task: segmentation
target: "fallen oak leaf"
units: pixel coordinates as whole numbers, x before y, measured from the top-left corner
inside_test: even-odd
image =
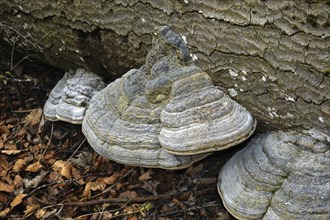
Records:
[[[41,205],[34,203],[36,204],[27,205],[25,210],[24,211],[24,218],[26,218],[36,211],[40,206]]]
[[[11,193],[14,191],[14,185],[10,184],[2,183],[4,182],[0,181],[0,191]]]
[[[15,135],[17,137],[21,137],[26,134],[26,130],[28,130],[24,127],[20,127],[20,128],[16,130]]]
[[[32,172],[36,172],[40,170],[43,166],[42,165],[39,161],[36,162],[27,166],[27,169],[26,167],[25,171]]]
[[[7,174],[9,169],[9,162],[7,160],[7,156],[0,154],[0,162],[1,160],[0,167],[0,177],[4,177],[8,175]]]
[[[151,178],[153,174],[153,172],[150,168],[149,170],[140,176],[139,179],[141,181],[145,181],[151,179]]]
[[[12,209],[13,208],[21,203],[23,200],[28,194],[18,194],[11,203],[10,205]]]
[[[71,173],[72,167],[73,167],[71,163],[66,161],[60,160],[57,161],[53,164],[52,169],[68,179],[72,179],[73,178],[72,175],[72,171]]]
[[[22,152],[22,150],[1,150],[1,153],[8,155],[13,155],[18,154]]]
[[[16,172],[20,172],[25,167],[26,163],[27,162],[23,159],[20,159],[16,160],[16,161],[12,169],[12,171]]]
[[[42,208],[40,210],[39,208],[35,214],[35,217],[38,219],[42,219],[46,214],[46,210]]]
[[[15,189],[16,189],[22,186],[23,184],[23,180],[21,176],[19,175],[15,175],[13,183]]]
[[[9,132],[9,128],[8,127],[4,125],[0,125],[0,134],[8,134]]]
[[[9,208],[5,208],[4,210],[0,211],[0,218],[2,218],[6,217],[6,215],[12,210]]]
[[[96,181],[92,182],[87,182],[83,193],[83,196],[88,199],[91,198],[91,191],[102,190],[104,190],[106,186],[106,183],[101,179],[103,178],[98,178]]]
[[[118,198],[123,198],[130,199],[137,198],[140,196],[134,191],[126,190],[128,191],[125,191],[119,194]]]
[[[0,137],[0,149],[2,149],[4,145],[4,140],[3,142],[2,137]]]
[[[31,127],[39,123],[41,119],[42,113],[42,109],[40,108],[36,109],[34,109],[26,116],[25,121],[24,127],[30,126]]]
[[[40,175],[38,175],[31,180],[27,179],[23,179],[24,186],[28,189],[31,188],[36,188],[39,184],[44,178],[48,173],[48,171],[42,170],[41,170],[39,174]]]
[[[92,156],[93,156],[91,152],[82,152],[78,154],[78,155],[71,159],[71,162],[77,167],[85,168],[87,167],[91,167],[92,165],[92,158],[93,160]]]
[[[14,144],[5,144],[4,146],[5,150],[17,150],[17,146]]]
[[[5,193],[0,193],[0,204],[6,204],[8,202],[8,198],[7,195],[3,194]]]
[[[153,180],[148,180],[150,181],[144,181],[142,185],[141,183],[141,187],[147,191],[153,194],[153,195],[157,195],[157,187],[160,183],[159,181],[155,180],[151,181]]]

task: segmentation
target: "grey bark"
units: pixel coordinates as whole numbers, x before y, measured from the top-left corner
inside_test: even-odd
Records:
[[[0,21],[3,43],[18,34],[7,26],[12,27],[27,38],[23,42],[23,48],[30,53],[38,54],[39,59],[52,65],[65,69],[83,67],[112,79],[121,75],[131,68],[138,67],[143,64],[145,55],[150,47],[153,31],[156,26],[167,25],[185,38],[192,52],[197,57],[196,63],[210,74],[216,84],[229,92],[231,96],[255,115],[258,121],[278,129],[314,128],[330,135],[330,17],[330,1],[217,1],[179,0],[157,1],[148,0],[80,1],[74,0],[50,1],[6,0],[0,2]]]

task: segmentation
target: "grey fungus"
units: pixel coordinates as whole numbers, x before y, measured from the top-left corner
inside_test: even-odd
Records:
[[[52,90],[47,101],[45,103],[43,112],[46,119],[52,121],[59,121],[57,120],[68,122],[74,124],[81,124],[85,114],[85,112],[89,105],[91,98],[99,91],[105,87],[105,85],[101,77],[93,73],[87,71],[83,69],[77,69],[76,73],[70,71],[65,73],[62,79],[57,82],[56,86]]]
[[[247,139],[254,131],[256,122],[250,113],[243,107],[233,100],[212,84],[211,78],[204,72],[198,72],[175,81],[172,86],[171,98],[163,110],[161,116],[161,122],[163,126],[159,136],[160,143],[167,152],[178,155],[190,155],[221,150],[225,149],[238,144]]]
[[[255,128],[256,122],[248,111],[226,95],[214,85],[209,75],[191,62],[189,50],[182,38],[177,34],[167,27],[161,27],[153,40],[153,45],[146,58],[145,65],[138,69],[131,70],[96,94],[91,101],[82,125],[82,130],[91,146],[100,154],[120,163],[137,166],[170,169],[180,169],[188,167],[193,163],[206,157],[214,151],[221,150],[242,142],[252,134]]]
[[[158,136],[161,129],[160,116],[163,104],[156,104],[149,101],[144,92],[142,84],[146,75],[145,71],[142,68],[137,70],[132,70],[127,73],[121,78],[116,80],[101,91],[92,99],[90,107],[87,112],[82,126],[82,130],[90,144],[96,152],[117,162],[123,164],[146,167],[170,169],[180,169],[188,167],[194,162],[207,156],[209,154],[202,154],[194,156],[177,156],[167,153],[161,146],[158,140]]]
[[[266,133],[252,139],[248,146],[234,155],[225,165],[222,169],[219,175],[218,188],[219,193],[227,210],[238,219],[330,219],[330,146],[329,137],[327,138],[321,133],[311,130],[302,132],[294,131],[285,133],[281,131]],[[315,139],[316,135],[319,139]]]

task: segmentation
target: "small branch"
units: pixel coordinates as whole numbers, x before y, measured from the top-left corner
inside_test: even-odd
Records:
[[[21,59],[12,67],[11,66],[11,70],[14,70],[19,64],[25,60],[30,60],[30,57],[34,56],[34,54],[30,54],[26,56],[25,56]]]
[[[10,60],[10,69],[13,70],[13,64],[14,54],[15,48],[16,40],[15,40],[12,45],[12,48]]]
[[[23,79],[11,78],[5,77],[0,75],[0,79],[2,79],[12,82],[22,83],[25,82],[31,82],[31,79]]]
[[[31,191],[27,196],[28,197],[33,196],[31,195],[38,191],[42,189],[53,185],[60,184],[68,184],[73,183],[80,180],[85,178],[87,177],[94,176],[90,174],[79,178],[77,178],[66,180],[60,181],[56,181],[46,184],[39,186]],[[36,198],[34,198],[38,201],[43,204],[49,205],[53,205],[53,204],[45,202]],[[57,203],[56,205],[58,205]],[[60,203],[59,205],[61,205]]]
[[[30,113],[30,112],[38,109],[39,108],[34,108],[34,109],[20,110],[16,110],[10,111],[13,113]]]
[[[81,202],[71,202],[61,203],[61,205],[66,206],[88,206],[106,203],[125,203],[129,202],[134,203],[141,203],[158,200],[162,200],[167,198],[172,194],[170,193],[166,193],[168,194],[164,194],[155,196],[150,196],[131,198],[113,198],[103,199],[93,200]],[[51,203],[43,201],[37,198],[33,198],[36,200],[41,203],[45,205],[52,205]]]
[[[127,198],[110,198],[106,199],[92,200],[84,202],[71,202],[63,203],[64,206],[83,206],[100,204],[105,203],[124,203],[122,202],[140,203],[158,200],[162,200],[167,198],[171,195],[169,194],[161,194],[163,195],[152,196],[138,197],[129,199]]]
[[[42,51],[42,47],[28,39],[29,36],[25,36],[16,29],[15,28],[10,26],[3,23],[0,23],[0,28],[6,28],[16,33],[18,36],[23,38],[24,40],[25,41],[29,43],[34,47],[36,48],[40,51]]]

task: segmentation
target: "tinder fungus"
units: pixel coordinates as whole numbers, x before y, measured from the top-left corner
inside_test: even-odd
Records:
[[[272,132],[258,136],[251,141],[248,146],[234,155],[225,165],[222,169],[219,175],[218,190],[228,211],[238,219],[325,219],[330,219],[330,139],[324,135],[313,130],[302,132]]]
[[[188,167],[194,162],[202,159],[214,151],[221,150],[237,144],[248,138],[253,132],[256,124],[251,114],[243,107],[231,99],[214,85],[208,74],[194,64],[186,44],[180,36],[167,27],[161,27],[157,32],[153,40],[153,45],[146,58],[145,65],[138,69],[131,70],[123,76],[110,84],[94,96],[86,113],[82,126],[83,132],[91,146],[100,154],[120,163],[131,165],[147,167],[157,167],[167,169],[178,169]]]
[[[68,122],[74,124],[81,124],[85,114],[85,112],[89,105],[90,100],[97,92],[105,87],[101,77],[93,73],[87,71],[83,69],[77,69],[76,73],[70,72],[65,73],[63,77],[56,85],[51,92],[48,99],[45,104],[44,109],[44,115],[47,120],[54,121],[58,120]]]

